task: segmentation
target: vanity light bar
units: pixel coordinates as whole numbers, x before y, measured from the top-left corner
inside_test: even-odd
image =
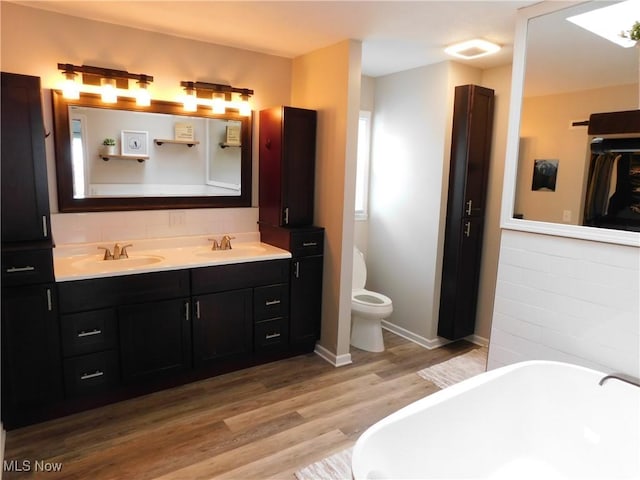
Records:
[[[215,113],[223,114],[227,106],[237,106],[241,116],[249,116],[251,113],[251,107],[249,103],[249,99],[255,92],[250,89],[233,87],[230,85],[202,82],[182,81],[181,86],[185,89],[184,108],[188,111],[194,111],[197,107],[197,98],[207,99],[206,103],[210,104]],[[240,95],[240,103],[235,105],[232,103],[233,94]]]
[[[65,78],[65,82],[63,89],[65,98],[73,98],[77,99],[80,91],[80,85],[108,86],[111,91],[111,97],[107,101],[114,101],[113,94],[116,89],[128,90],[129,86],[129,80],[135,80],[138,84],[138,92],[136,95],[138,105],[147,107],[150,103],[150,96],[147,88],[149,84],[153,82],[153,76],[142,74],[130,73],[126,71],[86,65],[78,66],[67,63],[58,63],[58,69],[62,71]],[[77,74],[82,74],[82,80],[80,84],[76,81]],[[102,95],[108,93],[106,88]]]

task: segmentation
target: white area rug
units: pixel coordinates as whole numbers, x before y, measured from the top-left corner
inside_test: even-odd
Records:
[[[352,448],[349,448],[308,466],[295,472],[295,477],[299,480],[348,480],[352,479],[351,466]]]
[[[417,374],[424,379],[432,382],[439,387],[443,388],[486,371],[487,348],[479,348],[419,371]],[[295,477],[299,480],[352,480],[351,467],[352,447],[332,455],[295,472]]]
[[[486,371],[487,353],[487,348],[479,348],[455,357],[446,361],[421,370],[417,374],[421,377],[432,382],[440,388],[444,388]]]

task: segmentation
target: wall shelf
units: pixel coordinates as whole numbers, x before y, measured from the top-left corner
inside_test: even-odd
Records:
[[[222,142],[218,144],[220,145],[219,146],[224,149],[224,148],[233,147],[240,147],[243,145],[239,144],[230,144]]]
[[[171,144],[186,145],[189,147],[194,147],[192,146],[197,145],[201,142],[198,141],[192,140],[181,140],[159,139],[154,139],[154,143],[159,146],[163,145],[164,143]]]
[[[103,154],[99,154],[100,158],[102,158],[102,160],[107,161],[111,159],[117,159],[136,160],[142,164],[145,160],[149,159],[149,156],[135,156],[110,154],[108,155]]]

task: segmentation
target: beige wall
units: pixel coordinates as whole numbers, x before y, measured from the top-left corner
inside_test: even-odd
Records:
[[[637,85],[633,84],[553,95],[523,98],[518,173],[514,212],[523,214],[525,219],[578,225],[582,223],[583,200],[588,164],[588,136],[586,127],[571,127],[571,122],[588,120],[591,113],[600,112],[629,110],[637,108]],[[535,159],[559,159],[556,188],[554,192],[544,190],[532,191],[533,164]],[[562,220],[564,210],[571,212],[571,221]]]
[[[153,99],[177,101],[182,92],[179,82],[187,80],[229,84],[253,89],[256,93],[252,98],[254,110],[290,103],[291,79],[291,59],[267,55],[145,31],[63,15],[4,2],[1,2],[0,64],[3,71],[39,76],[44,89],[59,88],[62,80],[57,63],[87,64],[152,75],[155,79],[150,88]],[[52,142],[52,138],[47,141],[52,211],[57,210]],[[253,202],[257,204],[257,141],[254,141]],[[45,118],[46,125],[51,129],[51,118]],[[45,115],[50,114],[50,106],[45,105]],[[256,135],[258,126],[256,121],[253,128]]]
[[[508,65],[482,71],[482,85],[494,89],[495,93],[493,135],[492,142],[491,159],[487,189],[486,209],[480,278],[476,318],[475,334],[483,339],[489,339],[490,335],[497,274],[501,235],[500,224],[500,217],[503,183],[506,148],[506,142],[511,86],[511,65]]]
[[[292,81],[292,102],[299,106],[318,110],[317,154],[316,159],[316,196],[314,222],[326,229],[324,269],[322,327],[320,345],[337,357],[337,362],[348,361],[350,330],[352,247],[354,237],[353,228],[358,114],[360,102],[360,74],[361,43],[354,41],[345,41],[294,59]]]

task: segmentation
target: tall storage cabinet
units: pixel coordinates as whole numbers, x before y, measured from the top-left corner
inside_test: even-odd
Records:
[[[464,85],[455,88],[450,170],[440,304],[438,335],[451,340],[459,339],[474,333],[482,244],[488,174],[490,159],[493,118],[494,90],[474,85]]]
[[[313,226],[314,202],[315,163],[317,111],[285,106],[260,111],[259,184],[259,225],[262,241],[290,251],[292,255],[289,283],[289,344],[298,351],[312,350],[320,336],[323,264],[324,228]]]
[[[259,221],[267,225],[284,226],[306,226],[313,224],[316,136],[316,128],[317,116],[316,111],[286,106],[282,106],[260,111],[259,152]]]
[[[63,394],[62,372],[56,290],[54,280],[51,244],[45,149],[45,134],[41,103],[39,78],[1,72],[1,121],[2,271],[2,421],[8,429],[27,418],[38,415],[40,409],[61,399]]]

